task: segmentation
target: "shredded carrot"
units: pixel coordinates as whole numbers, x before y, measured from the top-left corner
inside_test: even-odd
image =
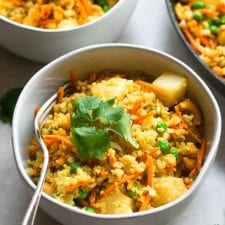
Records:
[[[86,22],[88,15],[86,11],[85,6],[83,4],[82,0],[77,0],[77,6],[80,12],[79,23],[82,24]]]
[[[48,140],[52,140],[53,142],[56,141],[56,142],[59,141],[64,144],[68,147],[70,148],[74,148],[74,146],[72,142],[70,140],[63,136],[57,135],[43,135],[44,139],[44,140],[47,144]]]
[[[25,6],[26,3],[22,0],[6,0],[18,6]]]
[[[83,200],[79,200],[79,203],[83,206],[88,206],[89,204],[87,201]]]
[[[200,36],[198,36],[200,40],[200,41],[205,47],[209,47],[210,45],[208,39],[204,37]]]
[[[104,196],[108,195],[114,191],[117,187],[127,182],[128,181],[133,179],[136,178],[136,177],[141,175],[141,173],[138,173],[130,175],[125,175],[120,181],[116,182],[110,186],[101,193],[101,195],[105,195]]]
[[[34,110],[34,114],[36,115],[40,109],[40,106],[36,106]]]
[[[205,138],[202,138],[202,141],[200,149],[197,151],[197,170],[199,171],[202,165],[206,149],[206,142]]]
[[[97,74],[95,73],[94,73],[90,74],[90,76],[88,78],[88,82],[86,83],[91,84],[95,81],[96,81],[97,77]]]
[[[147,193],[144,198],[144,201],[143,201],[139,210],[140,211],[144,211],[151,207],[150,204],[151,197],[149,193]]]
[[[62,129],[57,129],[59,130],[54,130],[53,129],[52,134],[56,135],[65,136],[67,135],[66,131]]]
[[[159,149],[157,148],[153,148],[149,150],[148,155],[153,156],[157,153]]]
[[[63,99],[64,95],[64,88],[62,87],[60,87],[57,92],[57,103],[61,103]]]
[[[142,122],[151,116],[152,116],[152,112],[150,112],[146,114],[137,118],[132,120],[133,123],[136,124],[142,123]]]
[[[147,186],[148,184],[151,188],[153,184],[153,161],[152,156],[149,156],[148,154],[146,163],[147,173]]]
[[[102,169],[100,173],[101,178],[102,177],[104,177],[109,173],[103,169]]]
[[[209,9],[203,8],[205,9],[198,9],[202,14],[208,17],[213,18],[217,17],[219,14],[219,12]]]
[[[43,26],[49,24],[57,24],[58,22],[58,20],[54,19],[46,19],[44,20],[40,20],[39,22],[39,26]]]
[[[65,189],[68,193],[68,191],[73,191],[79,187],[84,186],[85,186],[91,182],[88,181],[83,181],[79,182],[75,184],[71,184],[65,187]]]
[[[202,50],[200,48],[196,43],[189,31],[186,29],[182,29],[184,34],[194,50],[197,54],[202,54]]]
[[[163,90],[160,88],[156,86],[155,85],[145,81],[139,80],[135,82],[137,84],[147,89],[148,91],[153,92],[157,95],[162,96],[163,94]]]
[[[173,107],[175,108],[175,112],[178,117],[179,117],[181,121],[180,126],[182,128],[187,128],[187,124],[186,124],[181,111],[180,111],[178,106]]]
[[[39,18],[42,20],[47,20],[51,14],[53,9],[51,5],[49,4],[44,4],[44,6],[43,4],[39,13]]]
[[[60,158],[55,161],[60,165],[63,165],[64,164],[66,160],[65,157],[61,156]]]
[[[29,150],[29,154],[34,155],[38,150],[38,146],[37,145],[33,145]]]
[[[225,13],[225,3],[223,2],[218,2],[217,5],[218,10],[223,13]]]
[[[191,178],[196,177],[196,176],[198,172],[197,168],[195,167],[194,167],[189,174],[189,178],[190,176]]]
[[[73,70],[71,70],[70,73],[70,79],[72,84],[74,88],[75,89],[76,89],[77,83],[77,75],[75,71]]]
[[[34,176],[38,176],[40,174],[41,170],[41,168],[39,167],[34,167],[33,170]]]
[[[166,166],[165,169],[167,172],[172,172],[176,171],[176,168],[172,166]]]
[[[135,103],[133,107],[133,108],[128,111],[130,115],[131,114],[134,114],[140,109],[142,104],[142,100],[140,100],[136,102]]]
[[[88,0],[80,0],[80,2],[83,6],[83,7],[85,10],[88,16],[89,15],[91,14],[91,10],[89,5],[87,1]]]
[[[134,180],[130,180],[126,183],[129,183],[127,185],[127,189],[130,190],[132,190],[133,185],[135,181]]]
[[[115,156],[113,155],[108,155],[109,163],[112,167],[113,165],[117,160]]]
[[[91,206],[95,204],[96,202],[96,192],[92,191],[89,197],[89,202]]]
[[[180,111],[178,106],[175,106],[174,108],[177,115],[180,119],[182,123],[183,122],[184,124],[184,119],[182,114],[181,111]]]

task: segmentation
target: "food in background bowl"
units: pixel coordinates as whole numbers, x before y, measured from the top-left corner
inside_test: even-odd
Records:
[[[177,17],[179,21],[179,25],[188,41],[196,53],[198,54],[202,61],[210,67],[216,75],[218,75],[221,79],[225,80],[225,15],[225,3],[223,0],[207,1],[201,0],[191,1],[179,0],[175,5],[175,12]]]
[[[93,212],[105,214],[118,214],[142,211],[163,205],[176,199],[186,192],[192,184],[202,165],[205,152],[205,141],[202,135],[202,122],[200,110],[191,100],[186,98],[187,79],[183,76],[170,72],[164,73],[158,77],[151,83],[143,76],[137,75],[133,78],[125,74],[105,72],[100,74],[92,73],[87,81],[78,80],[75,85],[75,91],[69,96],[63,97],[63,89],[59,88],[58,101],[42,127],[42,136],[48,149],[50,158],[49,167],[44,186],[44,191],[48,194],[61,202]],[[38,150],[37,140],[33,139],[29,148],[28,173],[34,181],[38,181],[42,165],[43,156],[42,151]]]
[[[68,80],[68,75],[70,71],[76,71],[77,79],[83,81],[88,80],[88,75],[95,73],[100,73],[106,69],[112,72],[117,70],[117,74],[126,74],[131,75],[138,71],[144,74],[144,78],[140,77],[142,81],[154,82],[161,73],[165,75],[165,71],[173,71],[174,74],[181,74],[185,78],[187,83],[185,97],[195,103],[202,116],[202,135],[206,141],[205,157],[201,169],[188,190],[177,199],[161,206],[147,210],[130,213],[118,214],[109,214],[93,213],[64,203],[50,196],[43,192],[40,203],[40,207],[62,224],[68,225],[72,225],[76,222],[77,225],[97,225],[101,224],[108,225],[122,225],[126,224],[135,225],[139,224],[146,225],[161,225],[170,222],[179,216],[182,217],[182,213],[186,210],[188,211],[188,205],[192,203],[193,197],[197,202],[199,199],[197,194],[213,163],[217,152],[221,134],[221,114],[217,103],[209,88],[193,70],[182,62],[167,54],[159,51],[138,46],[123,44],[108,44],[92,46],[74,51],[63,56],[44,67],[31,78],[23,89],[15,108],[12,126],[13,144],[15,157],[19,173],[26,189],[31,194],[35,190],[36,186],[27,172],[27,166],[29,140],[32,136],[34,131],[34,109],[38,106],[40,106]],[[123,143],[135,150],[134,147],[121,138]],[[171,87],[171,82],[167,82],[165,86],[172,90],[176,90]],[[177,90],[177,97],[182,93],[182,88]],[[167,183],[167,180],[162,180],[159,185]],[[76,171],[81,171],[83,164]],[[171,106],[169,111],[173,112],[173,106]],[[168,89],[167,95],[172,96]],[[67,172],[70,177],[70,167]],[[128,186],[127,182],[121,185]],[[160,88],[166,89],[161,84]],[[75,198],[78,206],[80,204]],[[76,170],[76,163],[73,169]],[[133,114],[132,119],[136,119]],[[131,138],[136,138],[133,134]],[[132,186],[131,191],[135,191]],[[116,153],[118,152],[115,144]],[[74,110],[71,105],[71,110]],[[132,79],[136,80],[134,76]]]
[[[40,23],[39,19],[34,23],[35,27],[22,24],[19,23],[0,15],[0,45],[1,45],[12,52],[27,59],[45,63],[50,61],[72,50],[90,45],[104,43],[109,43],[115,41],[119,36],[128,22],[136,6],[137,0],[119,0],[109,11],[101,16],[94,19],[90,16],[84,19],[84,16],[78,18],[85,20],[91,20],[91,22],[85,23],[78,26],[67,27],[65,20],[63,23],[61,29],[44,29],[36,26],[35,23]],[[48,13],[48,9],[42,5],[44,14],[43,23],[50,27],[55,25],[50,18],[47,18]],[[73,1],[69,0],[65,2],[81,2],[94,2],[87,0],[79,0]],[[104,0],[98,0],[97,2],[104,7]],[[112,0],[108,0],[110,6],[117,1]],[[19,2],[24,0],[12,0],[10,1]],[[64,2],[64,0],[56,0],[55,2]],[[53,17],[62,16],[58,15],[49,15]],[[46,21],[44,21],[45,13],[47,13],[46,17]],[[69,11],[67,17],[73,11]],[[9,0],[4,0],[4,3],[9,1]],[[81,12],[86,16],[85,12]],[[100,7],[94,6],[97,7],[100,11]],[[60,18],[57,22],[62,20]],[[58,7],[57,10],[61,11]]]
[[[31,0],[27,1],[23,0],[0,0],[0,15],[4,16],[14,21],[22,24],[40,28],[49,29],[57,29],[73,27],[77,26],[93,21],[97,18],[101,16],[117,3],[118,0],[68,0],[57,0],[53,1],[47,0],[37,0],[33,1]]]

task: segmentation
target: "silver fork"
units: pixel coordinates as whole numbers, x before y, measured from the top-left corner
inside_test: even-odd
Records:
[[[52,110],[54,104],[56,103],[57,99],[57,93],[56,93],[46,101],[39,110],[37,114],[36,115],[34,123],[35,134],[40,147],[42,150],[44,155],[44,159],[40,176],[35,192],[31,200],[24,217],[22,223],[22,225],[33,225],[34,223],[37,211],[41,196],[41,193],[45,179],[48,167],[49,157],[48,150],[42,138],[41,133],[41,129],[49,114]],[[70,82],[68,82],[63,86],[65,94],[68,94],[71,90],[72,86]]]

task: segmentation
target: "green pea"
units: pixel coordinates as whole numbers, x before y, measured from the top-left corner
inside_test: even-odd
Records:
[[[203,16],[202,13],[198,12],[197,12],[193,14],[193,18],[198,21],[199,21],[203,20]]]
[[[81,163],[79,162],[73,162],[69,164],[70,167],[70,171],[71,175],[72,173],[76,173],[77,172],[77,168],[81,166]]]
[[[96,213],[94,209],[92,207],[86,206],[82,209],[86,211],[88,212],[95,213]]]
[[[76,207],[76,202],[74,200],[71,205],[74,207]]]
[[[86,199],[88,195],[88,192],[85,190],[81,188],[79,190],[79,195],[77,199],[82,200]]]
[[[102,7],[104,12],[108,12],[110,10],[110,6],[109,5],[105,5]]]
[[[213,25],[211,25],[210,28],[209,28],[212,34],[217,34],[218,32],[218,30],[217,26]]]
[[[218,19],[213,20],[213,25],[218,26],[220,26],[222,23],[220,18],[216,18]]]
[[[137,191],[139,187],[138,183],[134,183],[132,186],[132,189],[131,190],[127,190],[127,193],[129,197],[133,197],[137,196]]]
[[[147,170],[145,169],[143,173],[143,177],[142,175],[144,181],[145,180],[147,179]]]
[[[168,127],[166,123],[163,121],[162,121],[158,123],[156,127],[156,130],[160,133],[164,133]]]
[[[157,146],[159,146],[162,153],[163,152],[167,152],[168,151],[170,146],[168,141],[166,140],[158,140],[157,142]]]
[[[97,0],[96,3],[102,7],[103,7],[108,4],[107,3],[105,0]]]
[[[192,5],[192,9],[201,9],[206,7],[207,6],[203,3],[205,2],[197,1]]]
[[[214,22],[210,19],[207,19],[208,24],[210,27],[213,23]]]
[[[220,19],[222,24],[225,24],[225,15],[223,15]]]
[[[173,146],[170,150],[170,154],[174,155],[176,158],[177,159],[178,159],[179,153],[178,149],[174,147]]]

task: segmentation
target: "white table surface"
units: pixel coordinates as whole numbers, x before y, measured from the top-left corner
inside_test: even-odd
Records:
[[[166,9],[165,0],[138,0],[138,5],[129,23],[119,38],[116,42],[122,42],[142,45],[162,50],[175,56],[188,64],[199,73],[202,71],[193,59],[188,51],[183,45],[172,25]],[[224,127],[223,131],[221,144],[214,164],[202,187],[199,191],[197,196],[182,216],[177,215],[176,221],[169,223],[169,220],[167,225],[225,225],[225,132]],[[0,123],[0,225],[16,225],[21,224],[22,218],[29,202],[30,198],[25,191],[16,168],[11,141],[11,127],[7,124]],[[16,56],[6,50],[0,46],[0,97],[11,88],[23,86],[30,77],[44,65],[26,60]],[[40,209],[37,216],[35,225],[60,225],[57,222]],[[223,117],[225,117],[225,97],[222,97],[216,90],[212,89],[221,107]],[[225,120],[223,120],[223,128],[225,124]]]

